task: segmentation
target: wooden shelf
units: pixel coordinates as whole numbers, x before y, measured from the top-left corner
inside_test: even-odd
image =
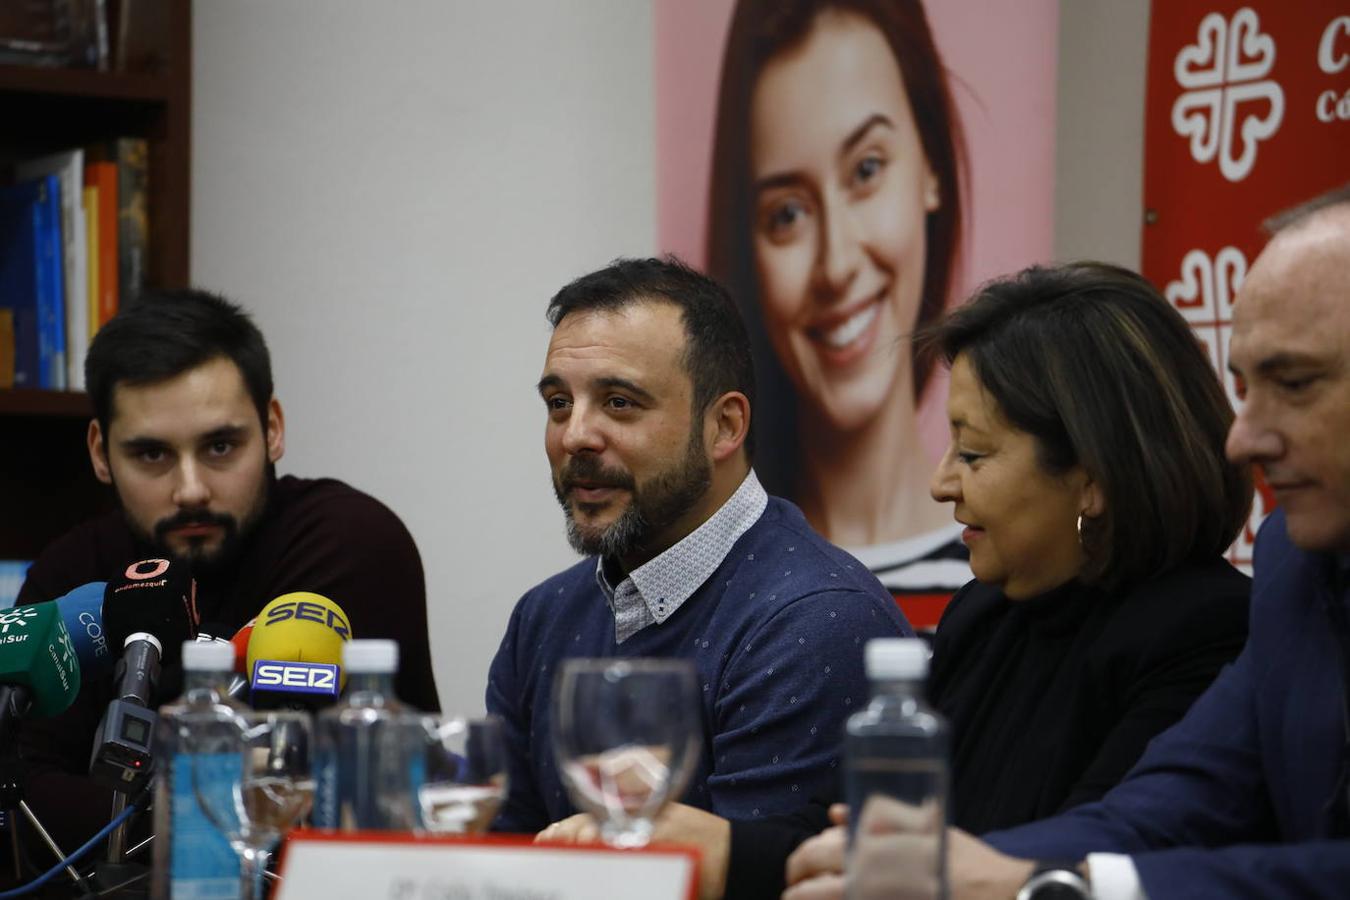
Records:
[[[0,390],[0,415],[11,416],[38,416],[87,419],[92,417],[93,409],[88,395],[82,392],[73,392],[27,389]]]
[[[163,4],[163,43],[158,49],[153,69],[135,74],[55,67],[0,65],[0,177],[9,166],[25,159],[121,137],[145,138],[149,155],[147,286],[164,288],[185,287],[189,281],[191,118],[191,0],[154,0]],[[0,392],[0,452],[0,558],[33,559],[54,539],[93,514],[115,508],[114,491],[97,481],[91,469],[87,446],[88,422],[94,411],[86,393],[14,389]]]
[[[176,85],[167,78],[149,75],[116,73],[85,69],[69,69],[35,66],[0,65],[0,91],[15,94],[39,95],[51,98],[101,98],[148,102],[167,102],[177,90]]]

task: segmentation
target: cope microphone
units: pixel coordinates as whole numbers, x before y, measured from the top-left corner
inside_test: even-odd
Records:
[[[112,672],[116,657],[113,648],[108,643],[103,624],[103,606],[108,586],[108,582],[98,581],[80,585],[54,601],[70,636],[79,661],[82,682],[98,681]]]
[[[109,643],[124,650],[115,670],[117,692],[100,722],[91,754],[90,774],[96,781],[125,794],[137,790],[149,776],[152,766],[151,740],[156,720],[153,708],[162,664],[178,663],[183,642],[196,636],[195,586],[183,567],[160,558],[133,563],[126,569],[123,578],[108,584],[103,605],[103,628]]]
[[[97,681],[112,672],[118,658],[117,647],[110,642],[103,619],[104,602],[110,593],[110,582],[98,581],[79,585],[54,601],[70,636],[79,660],[82,682]],[[216,634],[207,624],[199,628],[198,640],[205,638],[201,632]]]
[[[336,603],[322,595],[306,592],[296,592],[279,596],[265,606],[256,619],[247,643],[247,670],[251,675],[252,701],[256,709],[283,706],[314,708],[336,700],[346,680],[341,665],[343,646],[351,637],[351,629],[346,615]]]

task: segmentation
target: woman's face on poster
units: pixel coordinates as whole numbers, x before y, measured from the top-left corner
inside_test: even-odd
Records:
[[[764,323],[776,354],[803,399],[837,430],[852,430],[872,418],[911,369],[908,335],[914,327],[923,289],[926,215],[940,205],[940,188],[924,154],[897,62],[884,36],[866,17],[831,10],[818,18],[806,39],[767,62],[755,86],[751,106],[751,165],[754,195],[753,240]]]

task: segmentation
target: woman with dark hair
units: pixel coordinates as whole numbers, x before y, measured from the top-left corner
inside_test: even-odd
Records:
[[[1151,738],[1177,721],[1245,642],[1248,581],[1222,558],[1246,520],[1252,496],[1250,471],[1225,459],[1224,447],[1233,412],[1206,354],[1187,324],[1144,278],[1114,265],[1087,263],[1033,269],[988,284],[931,332],[932,345],[951,368],[948,404],[951,442],[933,478],[933,498],[953,504],[977,579],[954,596],[936,633],[929,696],[953,726],[951,824],[977,834],[1030,822],[1101,797],[1125,775]],[[842,863],[843,835],[833,831],[800,848],[788,873],[810,897],[839,874],[827,870]]]
[[[927,498],[929,463],[919,439],[917,405],[933,367],[913,347],[910,334],[940,317],[947,301],[961,231],[960,136],[942,64],[919,0],[742,0],[736,7],[724,56],[716,124],[708,233],[708,266],[740,302],[754,344],[760,400],[756,407],[757,471],[769,491],[795,500],[817,531],[854,552],[895,593],[917,625],[932,624],[940,607],[905,603],[906,595],[948,595],[970,577],[958,531]]]
[[[935,634],[929,699],[952,723],[950,823],[977,833],[1028,822],[1099,797],[1123,777],[1152,737],[1178,720],[1246,641],[1248,580],[1222,556],[1246,520],[1252,494],[1249,470],[1226,461],[1224,447],[1232,410],[1208,358],[1184,320],[1142,277],[1113,266],[1091,263],[1029,270],[987,285],[930,332],[930,345],[952,367],[948,402],[951,442],[931,481],[933,499],[953,503],[976,578],[953,597]],[[768,897],[782,889],[783,861],[797,843],[828,825],[826,797],[788,816],[729,824],[700,811],[678,806],[658,826],[658,839],[692,841],[705,847],[706,896]],[[795,857],[794,873],[830,879],[842,860],[844,839],[837,830],[814,840]]]

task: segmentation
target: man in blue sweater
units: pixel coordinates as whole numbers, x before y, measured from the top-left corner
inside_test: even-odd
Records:
[[[719,284],[673,260],[622,260],[568,284],[551,301],[547,315],[554,329],[538,388],[547,411],[545,444],[570,543],[588,558],[532,589],[519,601],[490,670],[486,707],[505,721],[511,789],[494,827],[499,831],[534,832],[575,812],[561,780],[549,739],[552,680],[563,660],[576,657],[657,657],[689,659],[696,668],[702,703],[702,753],[683,802],[732,818],[752,818],[793,809],[820,787],[837,765],[843,720],[868,699],[861,651],[866,640],[912,633],[889,594],[864,566],[814,533],[794,505],[766,495],[751,468],[750,424],[754,389],[749,339],[732,301]]]
[[[1245,279],[1236,303],[1228,364],[1245,399],[1227,437],[1229,458],[1259,464],[1281,508],[1264,523],[1256,544],[1249,642],[1179,723],[1156,738],[1126,779],[1101,800],[1050,819],[976,839],[955,829],[948,834],[951,898],[1005,900],[1165,900],[1169,898],[1350,897],[1350,449],[1350,189],[1348,185],[1275,221],[1274,236]],[[923,836],[914,832],[913,808],[869,803],[862,813],[850,867],[850,899],[934,896],[919,874]],[[829,832],[802,845],[789,862],[787,900],[842,898],[842,834]]]

